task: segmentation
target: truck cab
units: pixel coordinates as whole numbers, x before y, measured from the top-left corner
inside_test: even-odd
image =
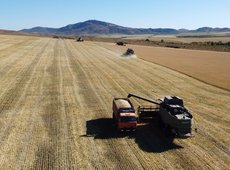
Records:
[[[135,113],[135,110],[132,104],[128,98],[114,98],[113,103],[113,119],[115,123],[118,130],[131,130],[135,131],[137,126],[137,117]]]

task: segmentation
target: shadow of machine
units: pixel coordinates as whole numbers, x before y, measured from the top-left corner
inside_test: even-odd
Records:
[[[183,147],[174,143],[174,137],[172,136],[165,135],[165,133],[162,133],[162,129],[158,127],[156,122],[154,122],[139,124],[137,128],[136,132],[129,131],[121,132],[117,131],[113,122],[112,118],[97,118],[99,119],[90,120],[86,122],[86,126],[87,130],[85,135],[82,136],[85,137],[92,137],[96,140],[102,139],[101,140],[117,138],[129,138],[134,139],[137,144],[138,144],[139,148],[147,152],[153,152],[158,153],[174,149],[179,149],[183,148]]]

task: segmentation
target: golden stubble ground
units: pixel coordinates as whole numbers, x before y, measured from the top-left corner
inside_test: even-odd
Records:
[[[230,152],[229,129],[230,119],[229,112],[230,92],[206,84],[185,75],[158,65],[136,58],[122,58],[119,53],[107,49],[97,44],[90,42],[78,43],[72,40],[15,36],[1,36],[0,43],[0,153],[0,169],[228,169],[230,162]],[[194,128],[198,129],[191,138],[183,139],[172,139],[164,135],[163,131],[154,124],[140,124],[135,134],[119,134],[114,131],[111,118],[112,112],[112,98],[117,97],[124,97],[130,92],[155,99],[168,95],[178,95],[182,97],[194,116]],[[138,105],[140,101],[133,100],[134,106]]]
[[[230,61],[230,52],[224,52],[204,51],[196,50],[176,49],[160,47],[141,46],[135,45],[117,46],[112,43],[99,43],[104,47],[111,50],[115,51],[119,53],[125,52],[126,48],[133,48],[137,56],[142,59],[151,62],[164,66],[182,73],[212,85],[229,90],[230,90],[230,69],[229,65]]]

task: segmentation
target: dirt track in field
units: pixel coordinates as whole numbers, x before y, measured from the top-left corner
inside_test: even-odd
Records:
[[[127,48],[133,48],[137,56],[142,59],[151,62],[167,67],[180,72],[197,79],[204,82],[230,91],[230,65],[229,67],[230,59],[230,53],[226,52],[201,51],[197,50],[175,49],[160,47],[153,47],[133,45],[121,46],[117,46],[112,43],[98,43],[108,49],[115,51],[119,53],[125,52]]]
[[[133,40],[138,39],[143,40],[148,39],[152,41],[159,41],[164,40],[166,42],[180,42],[184,43],[201,42],[211,42],[209,41],[217,42],[221,41],[224,42],[228,42],[230,41],[230,37],[208,37],[210,38],[206,37],[205,38],[199,37],[186,37],[176,38],[178,37],[171,35],[173,36],[168,35],[170,36],[150,36],[143,35],[139,36],[131,36],[124,39],[135,39]]]
[[[230,135],[230,118],[229,114],[230,92],[205,84],[182,74],[149,62],[136,58],[129,59],[120,57],[118,53],[106,49],[94,43],[88,42],[78,43],[74,41],[57,39],[5,36],[0,38],[0,152],[0,167],[6,169],[192,169],[228,169],[230,162]],[[111,105],[113,97],[124,97],[131,92],[155,99],[167,95],[180,95],[194,115],[194,128],[198,129],[191,138],[183,139],[173,139],[166,137],[161,129],[154,125],[148,124],[140,124],[135,134],[119,134],[114,131],[111,119]],[[136,107],[140,101],[133,100]]]

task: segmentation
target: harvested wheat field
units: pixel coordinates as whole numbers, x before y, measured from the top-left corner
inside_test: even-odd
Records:
[[[92,42],[78,43],[72,40],[55,39],[34,37],[0,36],[0,150],[0,169],[228,169],[230,164],[230,92],[201,82],[185,75],[150,62],[145,61],[138,58],[124,58],[117,53]],[[184,99],[186,105],[194,115],[194,123],[193,128],[198,128],[192,137],[184,139],[178,138],[172,139],[166,136],[163,131],[153,124],[142,124],[138,126],[136,133],[120,134],[115,132],[112,122],[112,98],[117,97],[125,97],[130,92],[154,99],[168,95],[178,95]],[[139,105],[138,101],[134,100],[134,106]]]
[[[176,49],[161,47],[154,47],[134,45],[121,46],[117,46],[111,43],[98,43],[108,49],[116,51],[118,53],[124,52],[128,48],[133,48],[138,57],[144,60],[158,64],[169,68],[187,75],[207,83],[230,91],[230,65],[229,67],[230,59],[230,52],[222,52],[204,51],[196,50]]]

